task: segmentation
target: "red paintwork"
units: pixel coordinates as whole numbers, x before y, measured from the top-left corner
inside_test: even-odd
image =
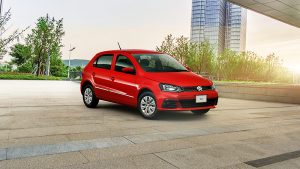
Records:
[[[103,100],[131,106],[137,107],[138,97],[139,93],[144,89],[152,91],[156,98],[157,106],[158,110],[194,110],[215,108],[215,106],[191,108],[182,108],[179,103],[178,108],[170,109],[162,108],[163,101],[166,99],[176,100],[183,99],[195,99],[196,95],[206,95],[210,98],[217,98],[218,94],[216,90],[212,90],[197,92],[199,91],[191,92],[182,92],[178,93],[166,92],[161,91],[159,84],[163,83],[175,85],[183,87],[198,86],[209,86],[213,84],[211,81],[196,74],[190,71],[186,72],[166,72],[161,73],[145,72],[140,66],[132,55],[133,54],[151,53],[152,54],[161,54],[155,51],[139,50],[115,50],[111,51],[106,51],[96,54],[84,69],[82,74],[81,89],[83,84],[88,83],[92,84],[97,97]],[[122,72],[118,72],[114,71],[116,61],[116,57],[120,54],[126,56],[130,59],[134,66],[136,71],[136,75],[126,74]],[[105,54],[114,54],[111,70],[102,69],[93,67],[93,63],[99,56]]]

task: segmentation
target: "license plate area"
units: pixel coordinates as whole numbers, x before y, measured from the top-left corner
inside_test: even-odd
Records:
[[[206,103],[207,101],[207,95],[200,95],[196,96],[196,103]]]

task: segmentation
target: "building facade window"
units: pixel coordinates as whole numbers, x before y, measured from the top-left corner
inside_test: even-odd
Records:
[[[194,42],[202,42],[208,40],[214,47],[216,55],[221,52],[226,48],[239,52],[241,51],[245,51],[246,37],[246,33],[247,13],[246,9],[231,3],[226,0],[193,0],[192,3],[193,7],[192,8],[191,35],[191,40]]]

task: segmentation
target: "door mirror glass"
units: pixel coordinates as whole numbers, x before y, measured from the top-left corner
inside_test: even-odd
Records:
[[[135,70],[134,69],[129,67],[124,67],[126,68],[122,68],[122,72],[124,73],[131,74],[135,74]]]

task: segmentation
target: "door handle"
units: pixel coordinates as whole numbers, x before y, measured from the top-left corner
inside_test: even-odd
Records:
[[[111,80],[114,81],[115,79],[115,77],[111,77]]]

